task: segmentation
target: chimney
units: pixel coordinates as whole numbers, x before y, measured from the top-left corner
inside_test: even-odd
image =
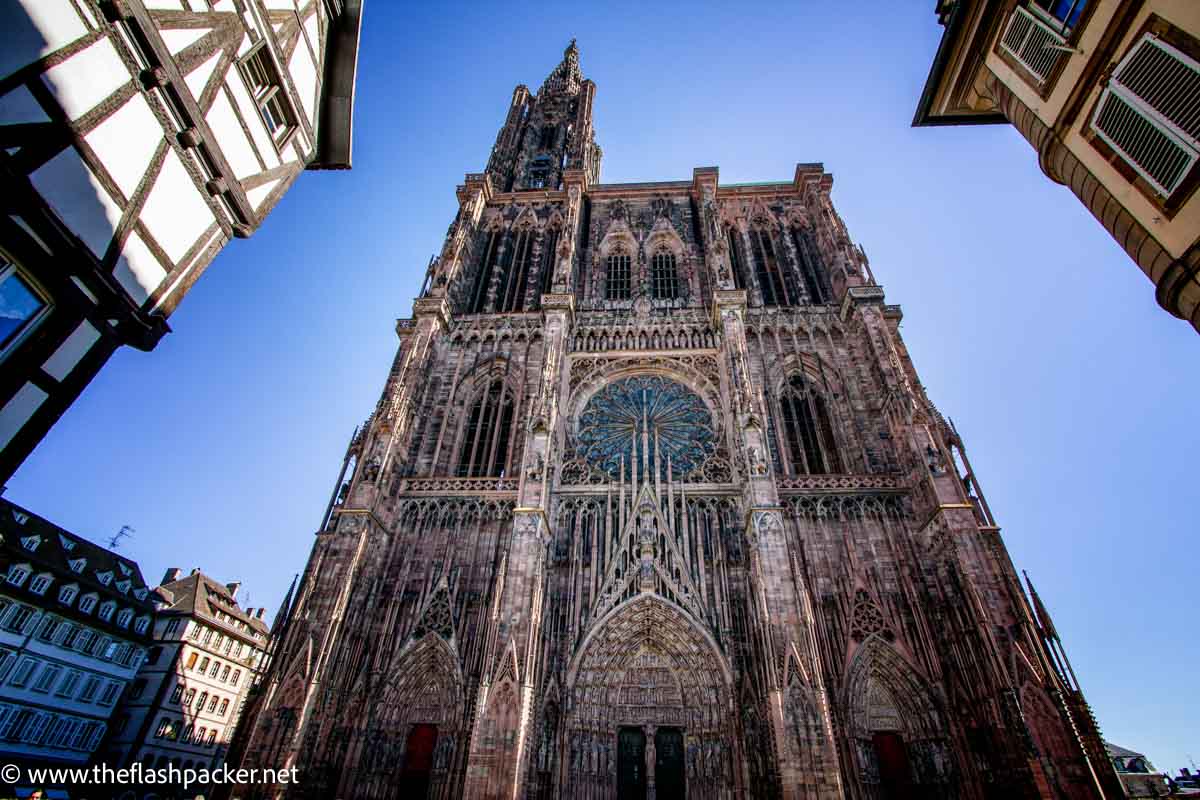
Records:
[[[241,585],[241,581],[235,581],[225,584],[225,587],[229,593],[231,599],[235,599],[238,591]]]
[[[175,567],[167,569],[162,579],[161,584],[165,584],[173,582],[179,579],[182,573],[182,569]]]
[[[255,618],[261,620],[262,620],[265,612],[265,607],[260,607],[257,611]]]

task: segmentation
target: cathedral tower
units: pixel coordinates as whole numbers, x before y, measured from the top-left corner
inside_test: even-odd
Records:
[[[535,95],[518,85],[484,173],[468,174],[458,190],[460,208],[412,311],[397,327],[400,345],[378,405],[350,443],[338,486],[285,620],[242,765],[300,768],[300,786],[259,786],[262,796],[488,798],[1097,798],[1119,789],[1049,618],[1030,609],[957,434],[926,397],[898,332],[899,318],[829,200],[833,180],[819,164],[799,164],[790,182],[721,186],[716,167],[697,168],[689,181],[602,185],[591,119],[595,85],[582,77],[574,42]]]

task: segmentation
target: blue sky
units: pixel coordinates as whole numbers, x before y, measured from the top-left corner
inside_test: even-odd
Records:
[[[353,172],[304,174],[255,237],[228,245],[171,319],[174,331],[150,355],[127,349],[115,357],[9,483],[6,497],[98,542],[129,523],[137,534],[120,545],[155,583],[167,566],[200,567],[221,580],[241,579],[247,604],[274,607],[304,564],[351,433],[373,408],[395,351],[394,318],[407,316],[430,255],[438,250],[456,208],[454,188],[466,172],[481,171],[517,82],[536,90],[572,36],[578,37],[583,71],[598,84],[595,111],[605,182],[690,179],[694,166],[719,165],[723,182],[790,180],[796,162],[822,161],[835,178],[833,199],[891,301],[904,307],[903,335],[934,403],[956,423],[1018,569],[1028,569],[1053,617],[1106,737],[1173,771],[1200,755],[1200,708],[1193,676],[1200,654],[1194,585],[1200,548],[1194,535],[1200,336],[1156,306],[1151,284],[1067,190],[1044,179],[1030,146],[1009,126],[912,129],[909,125],[940,35],[931,0],[842,4],[587,4],[576,9],[454,6],[367,2],[356,105]]]

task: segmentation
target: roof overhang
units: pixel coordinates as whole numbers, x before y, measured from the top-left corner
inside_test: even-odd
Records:
[[[1007,119],[1002,113],[993,111],[978,112],[965,110],[934,110],[935,100],[948,92],[947,81],[958,81],[958,74],[947,74],[950,64],[960,46],[970,46],[964,41],[967,36],[973,36],[980,26],[968,26],[968,21],[981,6],[989,5],[988,0],[957,0],[942,19],[945,28],[937,50],[912,123],[912,127],[953,125],[1006,123]],[[978,16],[983,16],[988,12],[982,9]],[[939,3],[939,14],[943,7]]]
[[[317,131],[316,152],[307,169],[351,169],[353,108],[362,14],[362,0],[343,0],[339,3],[327,3],[327,6],[341,5],[340,13],[331,17],[328,38]]]

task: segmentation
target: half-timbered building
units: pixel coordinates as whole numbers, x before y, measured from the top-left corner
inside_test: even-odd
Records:
[[[120,345],[151,350],[168,329],[167,318],[225,244],[253,232],[304,169],[350,167],[350,128],[361,2],[357,0],[23,0],[5,3],[0,14],[0,201],[5,206],[0,217],[0,481],[10,475]]]
[[[899,332],[900,319],[830,200],[832,178],[820,164],[799,164],[790,181],[722,185],[716,167],[697,168],[689,181],[604,184],[591,121],[596,85],[582,77],[575,43],[535,94],[518,85],[484,173],[468,174],[458,190],[460,207],[409,318],[397,323],[400,344],[378,406],[353,439],[296,596],[284,618],[242,766],[300,769],[299,785],[259,786],[241,796],[375,798],[1096,798],[1119,787],[1048,615],[1025,595],[957,433],[927,398]]]

